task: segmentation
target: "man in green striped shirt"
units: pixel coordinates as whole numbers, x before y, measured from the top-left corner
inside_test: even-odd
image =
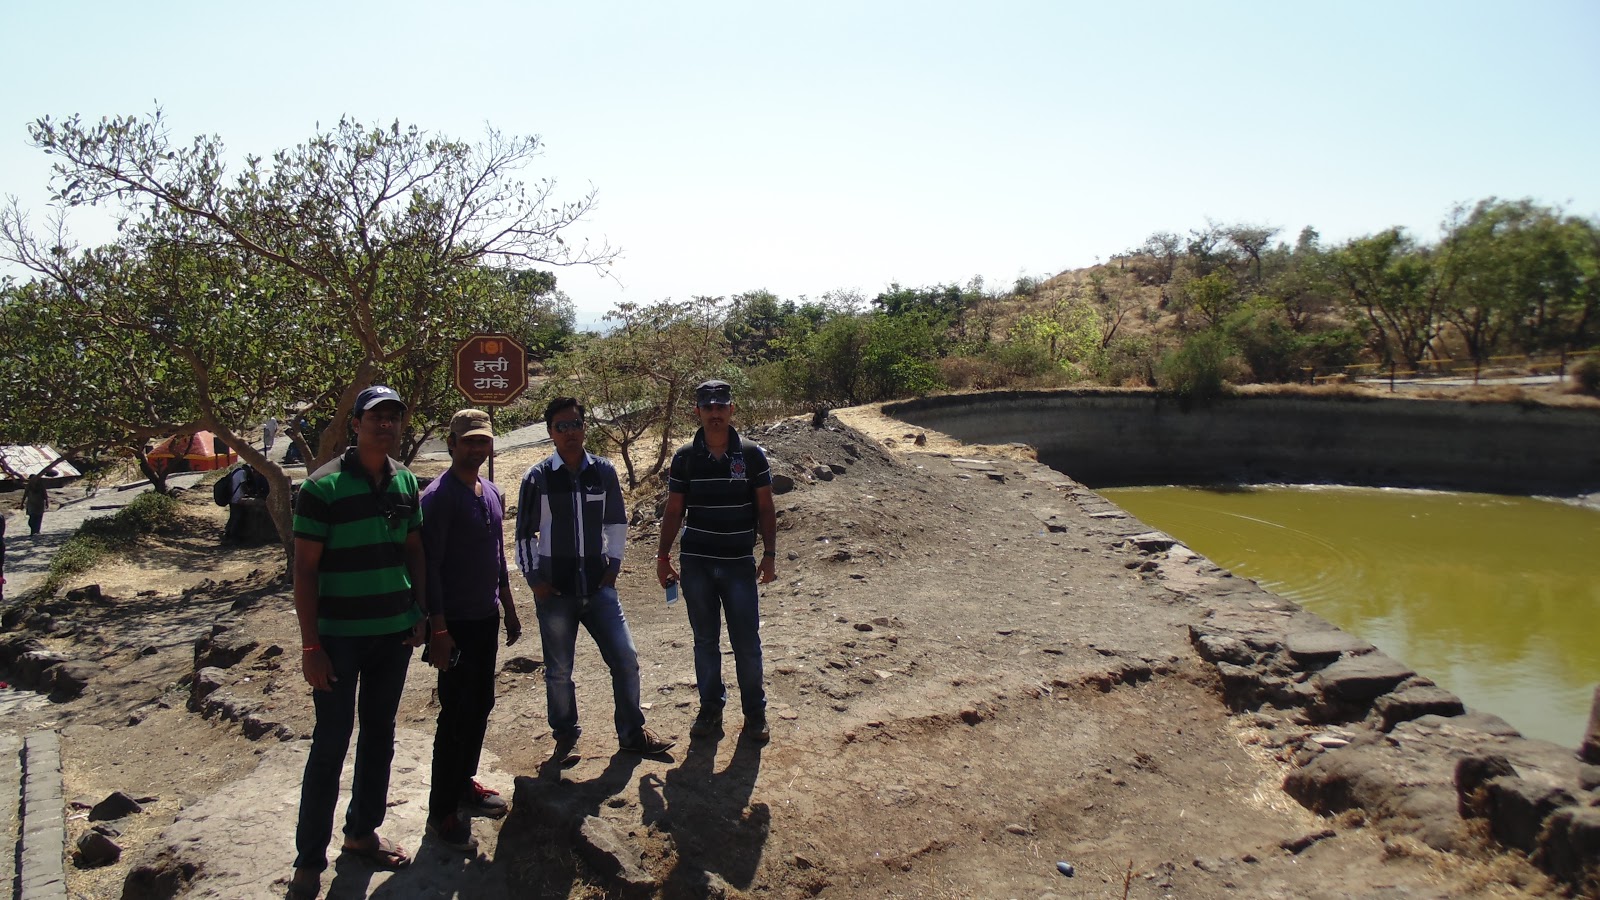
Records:
[[[340,774],[358,713],[361,726],[356,748],[354,781],[344,827],[342,852],[364,858],[383,868],[400,868],[411,862],[406,850],[377,834],[385,815],[397,713],[412,648],[422,643],[426,580],[418,485],[415,476],[392,456],[407,407],[390,387],[372,386],[359,393],[351,418],[356,446],[305,478],[294,516],[294,595],[302,642],[302,669],[313,691],[316,721],[304,776],[296,837],[297,856],[291,894],[315,898],[332,833]]]

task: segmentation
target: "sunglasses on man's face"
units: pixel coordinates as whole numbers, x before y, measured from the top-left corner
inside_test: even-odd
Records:
[[[552,428],[556,434],[563,434],[584,429],[584,422],[581,420],[564,420],[552,424]]]

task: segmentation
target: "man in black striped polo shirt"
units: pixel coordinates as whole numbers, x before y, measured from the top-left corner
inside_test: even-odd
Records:
[[[775,581],[776,522],[768,461],[759,445],[743,440],[730,424],[734,411],[730,384],[710,379],[696,388],[696,412],[701,424],[692,442],[676,451],[669,469],[669,497],[663,517],[658,558],[658,581],[664,586],[680,580],[694,639],[694,659],[701,705],[690,735],[701,738],[719,732],[727,694],[721,671],[721,622],[726,618],[744,717],[743,735],[763,744],[770,738],[763,681],[758,585]],[[678,571],[673,568],[669,553],[684,523]],[[752,555],[758,531],[764,548],[759,564]]]
[[[404,848],[376,834],[385,817],[397,712],[413,647],[422,643],[425,576],[418,484],[413,474],[392,457],[407,406],[391,388],[373,385],[359,393],[352,415],[356,443],[345,454],[309,475],[302,485],[294,518],[294,596],[302,643],[302,670],[313,691],[316,721],[305,770],[296,835],[296,871],[289,890],[296,896],[316,896],[331,836],[340,775],[359,708],[361,727],[356,749],[355,775],[344,827],[343,851],[385,868],[401,868],[411,861]]]

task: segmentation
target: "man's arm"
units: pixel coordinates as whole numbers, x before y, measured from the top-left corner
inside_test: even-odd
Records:
[[[420,646],[425,639],[424,630],[427,608],[427,577],[426,554],[420,528],[408,532],[405,544],[405,553],[415,601],[418,608],[424,615],[413,625],[411,637],[406,643],[410,646]]]
[[[337,679],[333,675],[331,662],[322,647],[317,624],[320,595],[318,579],[323,546],[321,542],[297,537],[294,541],[294,599],[302,646],[302,668],[305,679],[314,690],[331,690],[331,683]]]
[[[601,581],[601,587],[614,589],[624,556],[627,539],[627,513],[617,474],[613,466],[606,465],[601,467],[604,477],[605,500],[601,526],[601,551],[607,562],[607,570]]]
[[[536,600],[548,598],[554,590],[546,581],[539,567],[539,553],[538,548],[541,511],[541,494],[534,469],[530,469],[523,479],[520,487],[515,532],[515,546],[519,569],[533,592]]]
[[[658,582],[664,587],[678,580],[679,574],[672,564],[670,552],[683,520],[686,498],[686,494],[674,492],[669,494],[666,506],[663,514],[658,552]]]
[[[758,582],[763,584],[775,581],[776,526],[776,518],[771,486],[757,487],[754,491],[757,514],[757,523],[764,549],[758,568]]]
[[[454,647],[453,637],[449,633],[444,610],[443,560],[453,519],[449,512],[450,506],[436,491],[423,496],[423,526],[420,532],[424,551],[426,576],[426,597],[430,606],[423,608],[428,620],[428,648],[426,658],[436,668],[445,672],[449,667],[449,660]],[[447,473],[439,477],[451,477]]]

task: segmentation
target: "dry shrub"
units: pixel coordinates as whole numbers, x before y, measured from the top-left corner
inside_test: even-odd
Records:
[[[1600,359],[1591,356],[1584,359],[1575,364],[1570,370],[1572,385],[1568,392],[1594,397],[1600,397]]]

